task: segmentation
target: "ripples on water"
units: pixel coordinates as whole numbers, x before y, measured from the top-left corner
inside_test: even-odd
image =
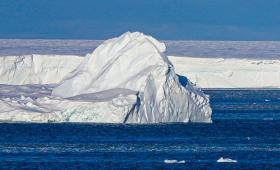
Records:
[[[280,168],[280,90],[205,90],[205,92],[211,96],[211,101],[213,109],[213,124],[187,124],[181,123],[171,124],[137,125],[111,124],[76,124],[72,123],[58,124],[0,124],[0,167],[6,169],[17,168],[66,169],[118,169],[122,168],[126,169],[184,169],[188,168],[197,169],[234,169],[239,168],[254,169],[259,168],[276,169]],[[217,163],[217,160],[222,157],[237,160],[237,162],[227,163]]]

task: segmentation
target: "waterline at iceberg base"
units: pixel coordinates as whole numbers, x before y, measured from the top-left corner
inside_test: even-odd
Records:
[[[185,78],[185,82],[180,82],[179,77],[175,72],[172,64],[164,54],[166,49],[165,44],[160,42],[153,38],[137,32],[133,33],[127,32],[119,37],[107,40],[98,47],[92,54],[88,54],[72,72],[68,73],[63,72],[64,77],[60,83],[49,82],[44,80],[43,84],[36,84],[41,81],[40,75],[36,75],[35,84],[31,78],[28,85],[16,85],[2,84],[0,90],[0,121],[47,122],[88,122],[111,123],[149,123],[172,122],[211,122],[211,115],[212,111],[209,102],[209,98],[199,90],[195,88],[189,80]],[[35,73],[33,66],[38,64],[42,60],[35,60],[31,56],[31,63],[27,70]],[[23,65],[15,66],[14,70],[22,70],[24,73],[24,62]],[[56,70],[51,70],[53,76]],[[59,64],[63,67],[64,61]],[[11,71],[5,69],[5,73]]]

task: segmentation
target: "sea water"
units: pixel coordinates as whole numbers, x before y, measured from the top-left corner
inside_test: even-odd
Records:
[[[210,95],[211,103],[213,110],[213,123],[209,124],[197,123],[146,124],[142,125],[130,124],[100,124],[66,123],[48,124],[0,123],[0,169],[238,169],[280,169],[280,90],[249,89],[245,90],[236,89],[232,90],[224,89],[208,90],[203,91]]]

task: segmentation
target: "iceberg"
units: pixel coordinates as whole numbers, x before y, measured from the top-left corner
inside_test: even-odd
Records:
[[[235,163],[238,161],[236,160],[232,160],[234,159],[220,157],[217,161],[219,163]]]
[[[87,55],[83,59],[79,57],[76,59],[64,57],[52,68],[47,66],[48,59],[41,59],[34,55],[16,60],[11,60],[7,67],[12,69],[5,69],[1,74],[7,77],[7,84],[32,84],[32,82],[39,85],[1,85],[0,96],[0,121],[7,121],[50,122],[88,122],[111,123],[149,123],[172,122],[211,122],[211,115],[212,111],[209,102],[209,97],[192,85],[192,83],[185,77],[177,75],[172,64],[164,53],[166,49],[165,44],[151,37],[138,32],[131,33],[127,32],[119,37],[107,40],[95,49],[93,53]],[[23,70],[28,70],[25,76],[30,78],[21,78],[19,73]],[[64,62],[72,66],[68,68],[62,63]],[[52,72],[48,76],[45,72]],[[50,83],[54,85],[41,85]],[[17,94],[12,97],[11,94]],[[58,77],[54,78],[57,73]],[[20,81],[12,81],[18,80],[18,76]],[[57,85],[56,83],[61,80]]]
[[[127,32],[119,37],[107,40],[102,44],[91,54],[87,55],[82,63],[72,72],[67,75],[58,86],[53,89],[52,95],[67,98],[79,95],[88,94],[92,94],[104,91],[118,89],[126,89],[136,92],[137,101],[122,122],[127,123],[148,123],[171,122],[211,122],[211,108],[209,104],[209,98],[200,91],[192,86],[190,82],[186,83],[184,87],[179,81],[179,77],[176,74],[173,66],[164,53],[166,49],[165,44],[158,41],[151,36],[147,36],[142,33],[137,32],[133,33]]]
[[[179,160],[181,161],[175,160],[171,160],[168,159],[164,160],[164,163],[169,164],[175,164],[176,163],[180,164],[184,164],[187,162],[184,160]]]

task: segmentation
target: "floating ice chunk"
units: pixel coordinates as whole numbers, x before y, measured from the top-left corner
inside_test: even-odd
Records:
[[[217,162],[220,163],[236,163],[237,161],[238,160],[234,160],[229,158],[224,158],[222,157],[218,159]]]
[[[176,163],[180,164],[184,164],[187,162],[184,160],[179,160],[181,161],[175,160],[171,160],[168,159],[164,160],[164,163],[168,164],[172,164]]]

